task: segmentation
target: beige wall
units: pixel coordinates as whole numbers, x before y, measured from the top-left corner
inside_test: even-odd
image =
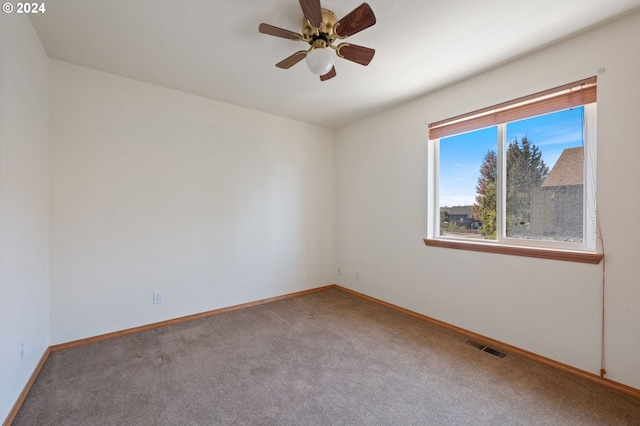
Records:
[[[334,131],[59,62],[51,61],[51,340],[54,344],[326,285],[333,281],[334,255],[335,146]],[[164,304],[152,305],[152,293],[156,290],[164,291]]]
[[[49,117],[48,98],[49,94],[48,59],[26,15],[12,15],[1,13],[0,18],[0,420],[5,418],[49,344],[48,238],[49,234],[48,198],[49,190],[49,144],[48,137]],[[23,341],[24,357],[20,359],[20,341]]]
[[[634,176],[640,152],[635,124],[640,116],[640,53],[634,40],[640,40],[640,12],[388,111],[338,130],[337,173],[337,264],[344,272],[335,279],[344,286],[596,374],[600,371],[602,284],[603,267],[573,263],[425,247],[422,241],[427,228],[427,123],[438,120],[598,74],[598,209],[606,252],[606,368],[611,379],[640,389],[640,303],[640,268],[637,245],[640,235],[634,216],[620,213],[640,211],[640,199],[635,196]],[[361,279],[355,279],[355,270],[361,270]]]

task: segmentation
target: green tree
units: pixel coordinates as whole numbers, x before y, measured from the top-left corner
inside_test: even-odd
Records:
[[[548,174],[549,170],[542,158],[542,152],[531,140],[524,136],[518,141],[517,137],[508,145],[506,157],[506,217],[507,235],[528,233],[530,219],[531,191],[542,184]],[[487,239],[495,239],[497,235],[496,217],[497,201],[497,156],[495,151],[490,150],[484,157],[480,167],[480,175],[476,189],[476,202],[474,206],[474,214],[482,223],[479,232]]]
[[[497,235],[496,216],[496,203],[497,193],[495,180],[487,185],[485,193],[483,196],[479,211],[479,219],[482,224],[479,229],[480,234],[482,235],[487,239],[496,239]]]
[[[446,210],[441,210],[440,213],[440,223],[449,222],[449,212]]]
[[[516,233],[528,233],[531,205],[531,192],[534,188],[539,187],[548,175],[549,170],[542,158],[542,151],[524,135],[518,142],[517,136],[509,145],[507,150],[506,167],[506,230],[508,237]]]
[[[497,156],[495,151],[489,150],[483,159],[480,169],[480,175],[476,189],[475,203],[473,209],[474,215],[482,224],[479,229],[480,234],[487,239],[496,239],[496,190],[497,168]]]

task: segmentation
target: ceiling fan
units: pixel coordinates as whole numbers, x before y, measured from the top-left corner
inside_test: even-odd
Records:
[[[343,42],[335,46],[334,42],[355,34],[375,24],[376,18],[371,8],[367,3],[363,3],[340,20],[336,16],[332,11],[321,7],[320,0],[299,0],[304,17],[301,34],[267,24],[261,23],[259,27],[259,32],[265,34],[297,41],[303,41],[310,45],[309,49],[298,51],[275,65],[279,68],[287,69],[306,58],[307,65],[314,74],[319,75],[322,82],[337,76],[334,65],[334,56],[330,49],[334,50],[337,56],[365,66],[369,64],[375,53],[374,49]]]

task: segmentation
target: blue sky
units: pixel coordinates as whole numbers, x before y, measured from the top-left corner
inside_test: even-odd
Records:
[[[440,206],[447,206],[470,205],[474,203],[475,197],[475,188],[479,175],[479,169],[483,158],[489,150],[497,151],[497,128],[494,127],[441,139],[440,144],[440,175],[439,179],[440,187]],[[540,149],[544,160],[550,171],[562,152],[566,148],[582,146],[582,125],[583,107],[556,112],[507,124],[507,143],[525,136]]]

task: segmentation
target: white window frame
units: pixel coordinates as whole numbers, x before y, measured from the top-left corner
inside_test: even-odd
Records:
[[[428,146],[428,190],[427,194],[428,214],[427,236],[424,240],[427,246],[452,248],[564,260],[592,263],[599,263],[602,258],[600,243],[597,236],[596,205],[595,197],[596,193],[597,102],[584,104],[584,118],[583,131],[584,139],[583,232],[583,241],[579,243],[543,240],[512,238],[505,236],[506,207],[504,197],[506,185],[505,173],[506,167],[506,127],[509,123],[498,123],[497,175],[497,240],[471,240],[440,235],[439,174],[439,138],[430,140]]]

